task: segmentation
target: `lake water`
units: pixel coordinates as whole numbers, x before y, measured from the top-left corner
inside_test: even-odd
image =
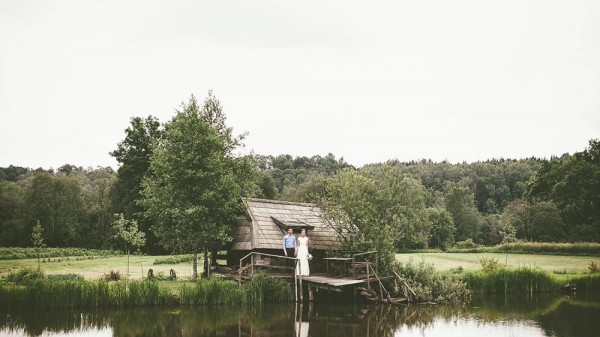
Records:
[[[405,306],[391,305],[335,304],[318,302],[303,305],[287,304],[283,305],[225,306],[83,310],[22,311],[0,312],[0,336],[111,336],[118,337],[155,336],[198,336],[231,337],[249,336],[272,337],[326,337],[445,336],[476,337],[515,336],[600,337],[600,296],[577,296],[573,297],[553,295],[549,296],[492,297],[474,298],[469,304],[449,306],[441,305],[415,305]]]

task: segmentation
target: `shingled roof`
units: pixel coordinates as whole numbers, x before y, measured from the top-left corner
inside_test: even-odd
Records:
[[[277,249],[282,249],[282,239],[286,232],[286,227],[290,226],[297,230],[301,228],[306,228],[312,249],[323,250],[335,250],[338,246],[336,234],[329,222],[323,219],[321,209],[313,204],[262,199],[244,198],[243,200],[246,207],[246,214],[240,220],[234,234],[232,250]]]

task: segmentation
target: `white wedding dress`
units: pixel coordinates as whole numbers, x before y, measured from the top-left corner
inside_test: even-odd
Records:
[[[299,261],[296,268],[296,275],[308,276],[310,273],[308,258],[308,237],[298,237],[298,244],[299,242],[297,253],[297,257]]]

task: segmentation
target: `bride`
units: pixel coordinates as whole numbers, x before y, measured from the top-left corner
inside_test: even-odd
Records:
[[[300,237],[298,237],[297,242],[297,246],[298,248],[297,253],[297,257],[299,261],[296,268],[296,275],[308,276],[310,272],[308,259],[309,251],[309,240],[306,236],[306,230],[302,228]]]

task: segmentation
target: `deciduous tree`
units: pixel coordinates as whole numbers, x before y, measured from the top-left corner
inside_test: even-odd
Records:
[[[234,151],[242,142],[243,136],[234,137],[232,129],[226,126],[224,113],[218,100],[209,91],[209,95],[201,108],[193,96],[176,114],[174,118],[166,124],[163,136],[150,159],[150,175],[143,180],[142,203],[145,209],[145,215],[153,221],[152,229],[156,234],[161,245],[173,251],[194,253],[194,278],[197,278],[197,254],[202,248],[206,249],[212,241],[226,242],[231,239],[230,230],[242,210],[240,197],[242,189],[235,171],[240,166],[235,163]]]

